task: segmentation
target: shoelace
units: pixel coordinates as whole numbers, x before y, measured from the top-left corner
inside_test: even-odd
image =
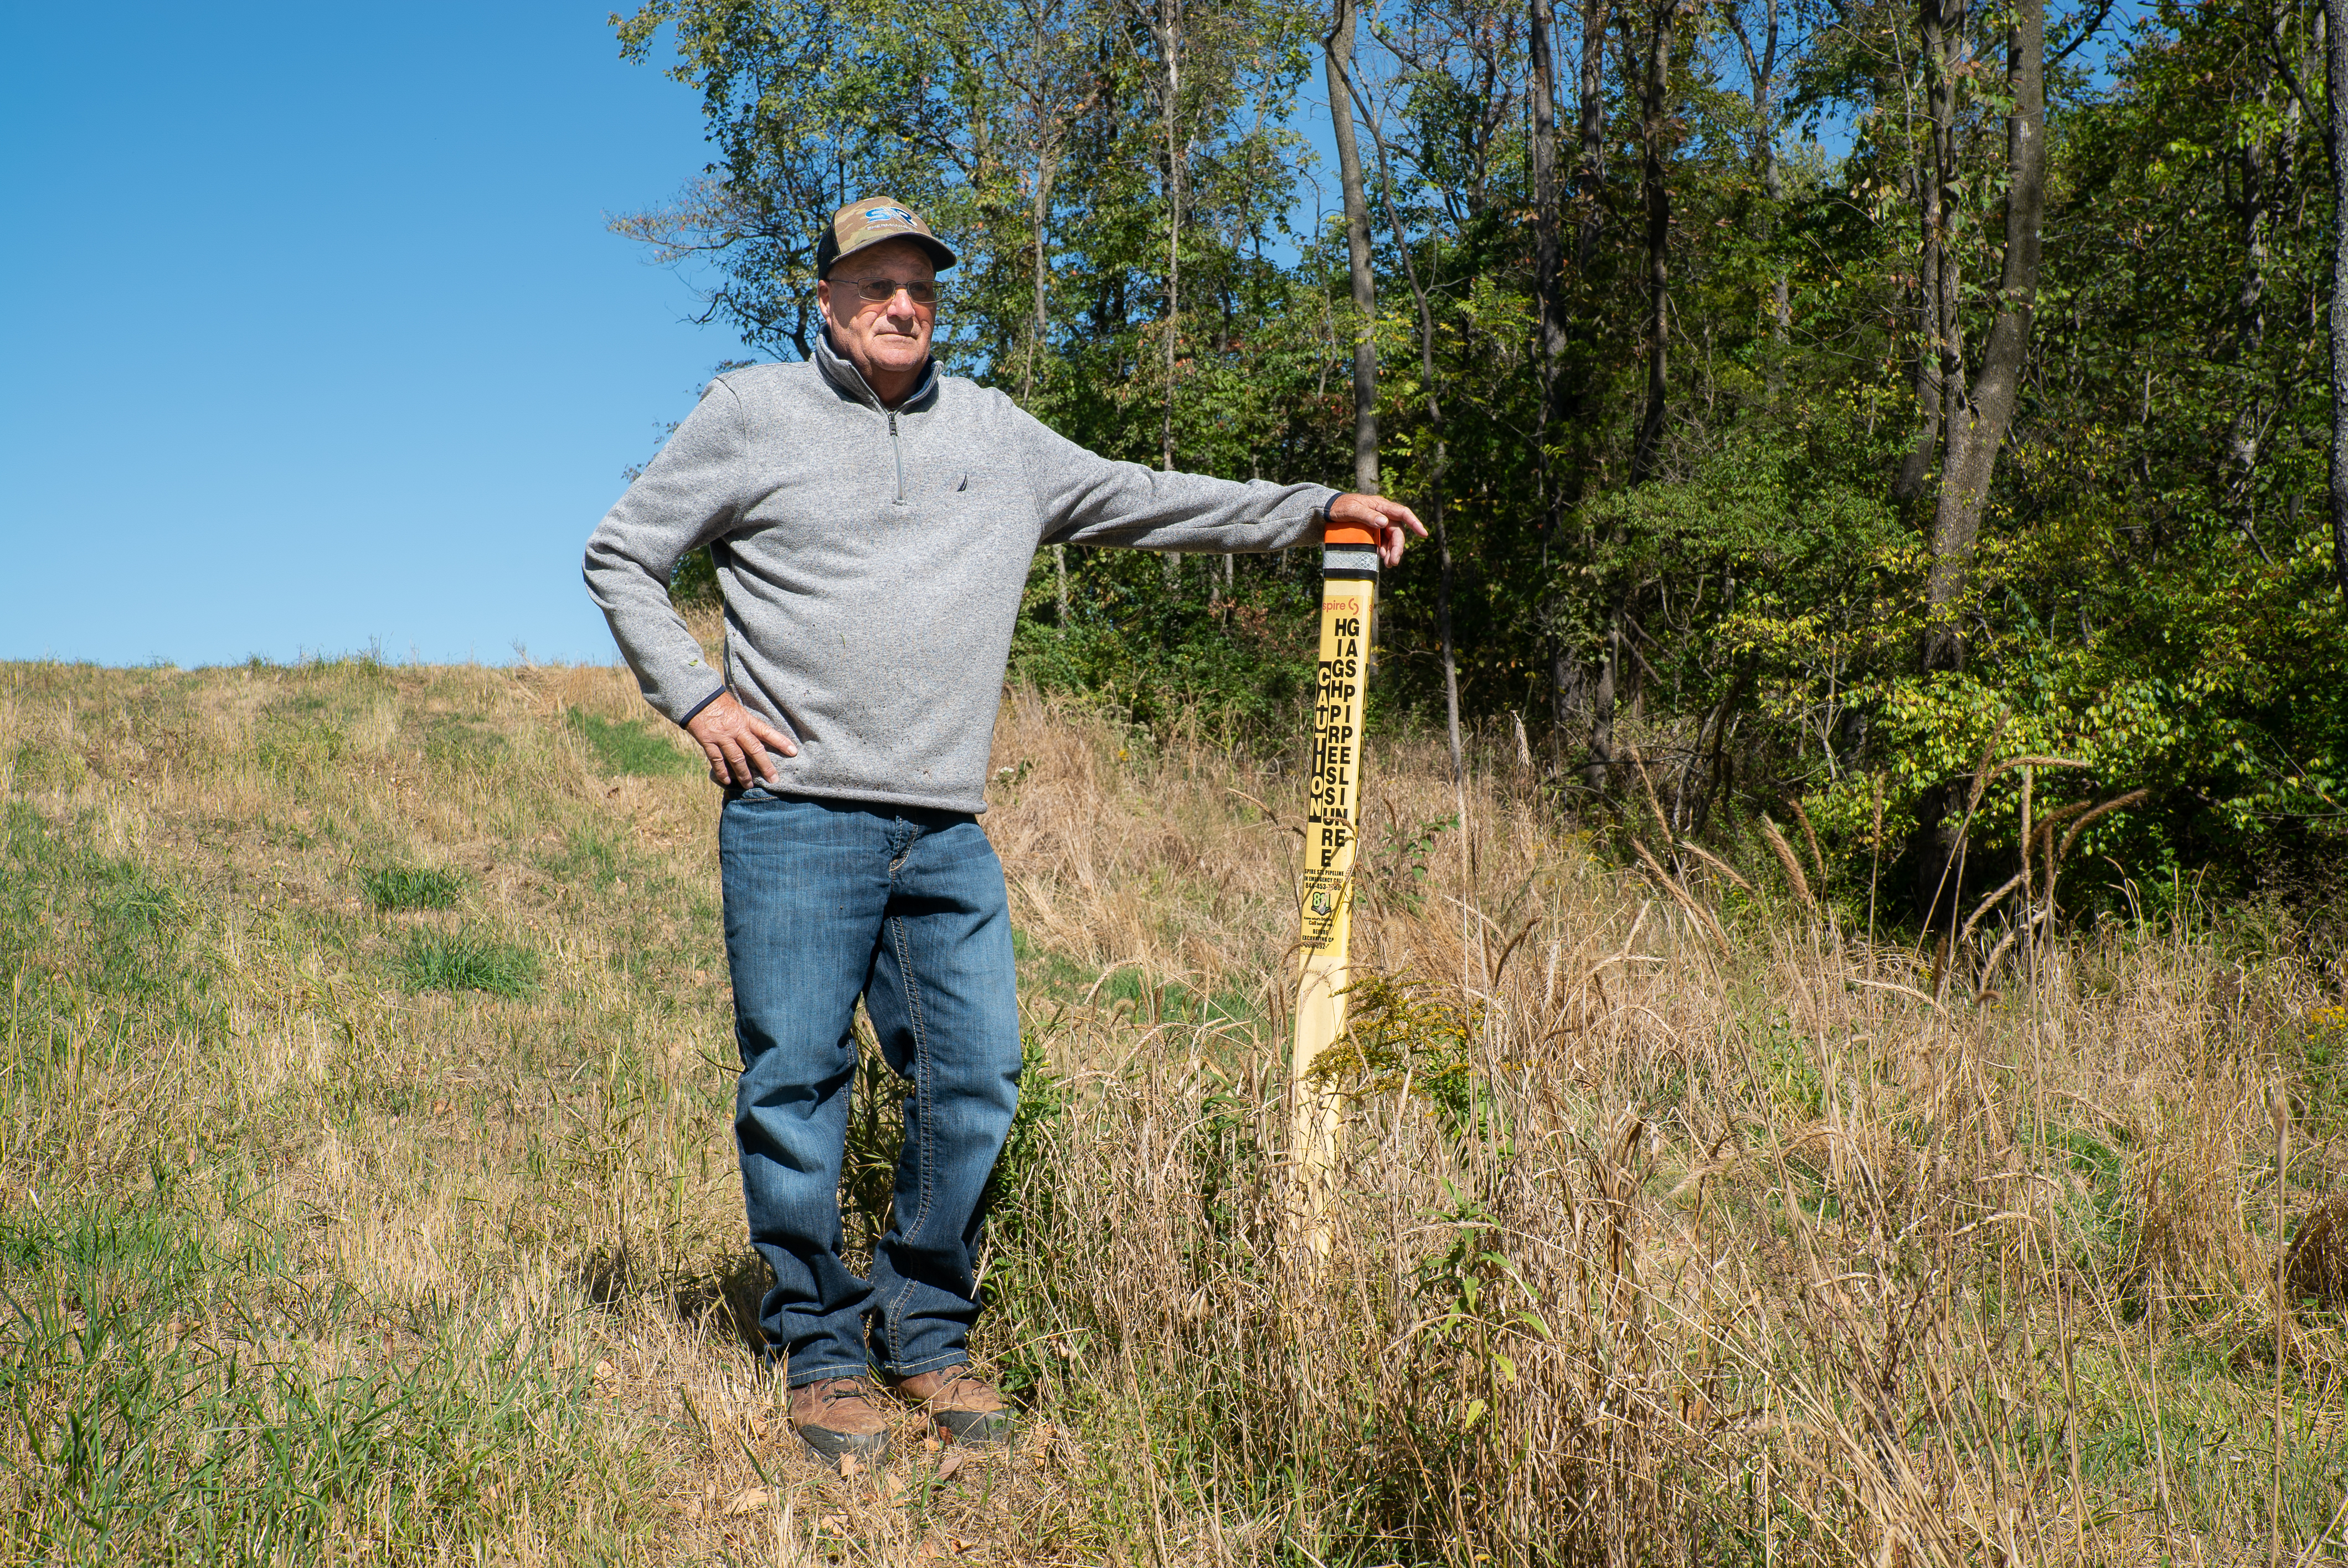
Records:
[[[861,1403],[878,1414],[879,1407],[874,1399],[872,1388],[860,1379],[836,1379],[822,1387],[819,1394],[819,1408],[827,1415],[835,1404],[851,1401]]]
[[[992,1388],[972,1373],[965,1362],[948,1368],[939,1388],[924,1403],[941,1409],[954,1409],[953,1398],[959,1386],[965,1382],[972,1384],[979,1392],[982,1402],[987,1396],[993,1396],[999,1407],[1001,1398]]]

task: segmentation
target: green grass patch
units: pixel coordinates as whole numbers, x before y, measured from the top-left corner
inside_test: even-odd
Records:
[[[445,712],[431,713],[423,723],[425,759],[429,765],[453,774],[479,775],[493,772],[502,764],[511,752],[510,738],[479,715]]]
[[[10,1560],[65,1563],[180,1561],[291,1562],[372,1554],[376,1560],[440,1561],[459,1543],[493,1542],[518,1495],[543,1508],[562,1483],[595,1463],[592,1439],[580,1428],[577,1379],[548,1366],[533,1325],[461,1317],[403,1340],[402,1353],[344,1373],[324,1369],[282,1346],[289,1324],[265,1304],[280,1258],[211,1245],[188,1217],[158,1206],[101,1204],[49,1215],[0,1213],[0,1390],[11,1418],[0,1450],[15,1477],[4,1548]]]
[[[627,856],[619,843],[611,835],[585,828],[575,828],[567,833],[561,851],[539,856],[539,866],[568,886],[604,890],[624,876],[629,869]]]
[[[0,839],[0,986],[29,989],[66,979],[120,1005],[147,1005],[189,974],[182,948],[201,905],[162,879],[147,858],[116,858],[94,851],[82,821],[52,823],[28,805],[10,801]],[[17,1028],[31,1029],[35,1014],[19,1009]]]
[[[389,866],[362,872],[359,878],[367,898],[378,910],[388,911],[455,908],[464,882],[458,872],[448,868]]]
[[[569,726],[583,741],[605,774],[638,776],[682,776],[700,771],[697,764],[679,752],[665,736],[637,720],[607,720],[573,709],[568,714]]]
[[[15,788],[19,790],[72,786],[80,783],[88,770],[81,758],[68,748],[26,743],[17,746],[12,763]]]
[[[348,738],[339,727],[322,720],[307,719],[274,721],[266,727],[258,741],[254,754],[263,767],[277,776],[290,779],[314,775],[337,765],[348,751]]]
[[[397,968],[403,985],[410,990],[482,991],[510,999],[525,998],[537,989],[541,966],[538,955],[525,948],[494,941],[466,932],[451,934],[422,933],[411,938],[399,957]]]

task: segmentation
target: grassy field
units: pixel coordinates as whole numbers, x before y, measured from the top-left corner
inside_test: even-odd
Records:
[[[1466,791],[1408,745],[1373,756],[1354,1034],[1327,1080],[1349,1112],[1328,1258],[1296,1246],[1281,1153],[1299,780],[1279,764],[1141,736],[1024,694],[1005,701],[989,825],[1013,883],[1032,1072],[1002,1184],[982,1352],[1034,1412],[1010,1454],[942,1451],[908,1423],[887,1466],[843,1478],[798,1458],[748,1346],[760,1273],[744,1241],[729,1127],[733,1064],[708,784],[614,670],[410,668],[360,661],[196,671],[0,667],[0,962],[9,997],[0,1163],[0,1561],[854,1563],[2317,1563],[2348,1556],[2348,1357],[2307,1271],[2278,1315],[2277,1248],[2335,1189],[2348,1114],[2348,1025],[2334,955],[2280,906],[2208,910],[2191,899],[2028,946],[1976,995],[1866,930],[1866,876],[1760,840],[1680,856],[1639,821],[1657,873],[1561,832],[1502,750]],[[884,1221],[890,1089],[875,1066],[860,1087],[847,1194],[857,1246]]]

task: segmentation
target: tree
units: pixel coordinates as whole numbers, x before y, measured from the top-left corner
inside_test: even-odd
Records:
[[[1943,233],[1927,244],[1933,261],[1926,287],[1935,292],[1936,343],[1945,446],[1933,531],[1927,601],[1931,617],[1924,653],[1926,669],[1960,669],[1964,657],[1960,618],[1993,474],[2019,397],[2036,300],[2045,192],[2043,0],[2014,0],[2007,35],[2007,134],[2003,258],[1993,320],[1977,367],[1969,370],[1962,351],[1959,266]],[[1934,108],[1935,210],[1945,225],[1954,190],[1954,167],[1946,117]],[[1941,77],[1953,76],[1945,33],[1927,53],[1941,62]],[[1953,92],[1945,81],[1935,81],[1935,104]],[[1923,0],[1930,15],[1944,0]]]
[[[618,226],[707,270],[709,313],[770,354],[806,352],[812,237],[845,195],[886,189],[922,204],[963,251],[942,319],[941,357],[1106,455],[1237,476],[1375,486],[1418,504],[1438,535],[1383,585],[1378,723],[1439,723],[1462,769],[1501,752],[1564,764],[1526,783],[1586,826],[1733,840],[1746,813],[1802,801],[1829,856],[1908,845],[1921,911],[1949,927],[1960,842],[1975,869],[2013,850],[2018,803],[2003,784],[1969,799],[1979,758],[2024,747],[2090,764],[2097,788],[2151,795],[2096,821],[2093,853],[2127,868],[2204,864],[2245,877],[2262,856],[2335,854],[2348,815],[2348,432],[2335,303],[2346,291],[2337,149],[2337,29],[2314,0],[2158,0],[2133,33],[2109,37],[2104,0],[2048,18],[2042,0],[1850,0],[1787,11],[1775,0],[1433,0],[1405,9],[1279,0],[973,0],[911,28],[869,0],[657,0],[620,24],[632,58],[674,37],[673,72],[702,96],[714,157],[673,204]],[[1274,753],[1293,734],[1313,591],[1301,560],[1228,559],[1207,575],[1075,548],[1039,562],[1016,647],[1025,678],[1082,690],[1154,730],[1169,723]],[[1307,151],[1292,107],[1317,46],[1345,222],[1287,230]]]
[[[2332,237],[2333,272],[2330,307],[2330,361],[2332,375],[2332,438],[2329,481],[2334,571],[2343,600],[2348,600],[2348,0],[2325,0],[2327,83],[2327,149],[2331,171],[2333,207]]]
[[[1356,43],[1357,10],[1355,0],[1334,0],[1333,24],[1323,41],[1325,74],[1334,142],[1338,155],[1352,304],[1352,378],[1354,406],[1354,477],[1355,489],[1373,494],[1379,489],[1375,335],[1376,312],[1370,226],[1364,177],[1352,117],[1352,61]]]

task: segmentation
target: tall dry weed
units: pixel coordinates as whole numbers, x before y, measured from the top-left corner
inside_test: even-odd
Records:
[[[1284,1226],[1282,989],[1294,811],[1222,757],[1172,750],[1108,768],[1116,734],[1025,696],[1007,709],[997,759],[1022,777],[992,824],[1030,917],[1063,948],[1162,977],[1253,971],[1269,1003],[1246,1040],[1089,1013],[1052,1037],[1059,1071],[1079,1089],[1027,1191],[1056,1214],[1047,1280],[1017,1301],[1052,1402],[1121,1388],[1116,1416],[1176,1460],[1182,1503],[1148,1502],[1162,1531],[1264,1514],[1314,1556],[1368,1562],[2124,1562],[2171,1551],[2226,1559],[2263,1531],[2273,1485],[2311,1551],[2329,1522],[2342,1452],[2333,1436],[2272,1477],[2207,1463],[2228,1422],[2254,1433],[2273,1399],[2244,1368],[2271,1321],[2272,1163],[2260,1087],[2276,1068],[2222,935],[2192,913],[2004,944],[1994,986],[1950,998],[1921,954],[1854,937],[1784,834],[1757,825],[1796,901],[1766,902],[1758,866],[1691,854],[1682,875],[1648,852],[1612,870],[1531,800],[1481,783],[1426,866],[1420,898],[1362,900],[1354,1040],[1332,1057],[1351,1092],[1342,1189],[1325,1263]],[[1376,758],[1364,815],[1373,825],[1437,822],[1454,809],[1440,758],[1391,744]],[[2271,955],[2256,975],[2268,1025],[2319,999],[2312,967]],[[1220,866],[1237,906],[1134,895],[1184,863]],[[2340,1387],[2328,1350],[2301,1363],[2290,1399],[2303,1413]],[[2316,1193],[2332,1178],[2320,1160],[2291,1173]]]

